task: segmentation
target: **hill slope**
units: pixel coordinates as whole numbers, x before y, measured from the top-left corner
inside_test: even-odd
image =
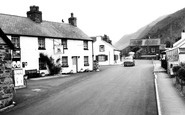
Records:
[[[150,30],[149,32],[145,34],[146,35],[141,38],[144,38],[148,36],[152,37],[150,38],[154,38],[159,37],[160,38],[162,43],[166,43],[166,41],[170,41],[172,44],[178,39],[181,37],[181,33],[185,27],[185,8],[183,9],[182,9],[168,16],[154,25]]]
[[[164,45],[167,41],[171,43],[172,44],[178,39],[180,38],[182,30],[185,29],[185,8],[184,8],[172,14],[165,16],[163,16],[154,21],[146,26],[140,29],[136,32],[135,33],[124,36],[117,42],[115,43],[115,47],[119,48],[117,49],[122,49],[126,48],[129,44],[130,39],[143,39],[148,38],[149,35],[151,39],[152,38],[159,38],[161,39],[161,43],[164,43]]]

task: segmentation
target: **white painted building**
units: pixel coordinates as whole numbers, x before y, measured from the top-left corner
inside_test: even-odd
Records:
[[[166,51],[166,56],[168,65],[167,70],[169,74],[170,72],[170,70],[173,66],[178,65],[181,63],[185,63],[185,32],[182,32],[181,35],[181,39],[173,44],[173,48],[171,48],[167,50]]]
[[[47,66],[42,60],[40,56],[41,53],[48,56],[53,58],[54,62],[62,65],[62,73],[67,73],[72,72],[74,73],[86,70],[86,69],[91,70],[93,69],[93,43],[92,39],[88,37],[85,33],[78,28],[76,24],[76,19],[72,13],[69,19],[69,23],[58,22],[54,22],[46,21],[42,20],[42,13],[37,6],[31,6],[29,11],[27,13],[27,17],[13,16],[15,15],[0,14],[0,27],[7,36],[10,39],[17,49],[17,51],[13,53],[13,65],[16,68],[23,68],[24,72],[27,70],[31,70],[35,69],[46,74],[50,73],[49,72]]]
[[[99,36],[95,37],[91,37],[93,40],[93,46],[94,60],[97,60],[99,63],[99,65],[106,65],[119,64],[121,62],[120,59],[120,52],[119,50],[115,50],[117,49],[111,44],[107,42],[102,39],[102,36]]]

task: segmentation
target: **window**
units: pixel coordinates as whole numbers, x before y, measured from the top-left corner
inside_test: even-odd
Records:
[[[18,36],[12,36],[11,38],[13,45],[14,43],[15,48],[20,48],[20,37]]]
[[[89,66],[89,57],[88,56],[84,56],[84,66]]]
[[[62,44],[64,49],[67,49],[67,39],[62,39]]]
[[[84,50],[88,50],[88,41],[84,41]]]
[[[39,70],[46,70],[47,69],[46,64],[47,63],[45,63],[43,58],[39,58]]]
[[[38,49],[45,50],[45,38],[43,38],[39,37],[38,40],[38,45],[39,45]]]
[[[151,52],[154,53],[155,53],[155,48],[151,48]]]
[[[108,60],[108,56],[106,55],[97,55],[96,58],[96,60],[100,62],[107,61]]]
[[[62,59],[62,67],[68,67],[68,57],[67,56],[63,56]]]
[[[118,60],[118,55],[114,55],[114,60]]]
[[[104,45],[100,45],[99,48],[99,49],[100,52],[104,52],[105,50],[105,49]]]

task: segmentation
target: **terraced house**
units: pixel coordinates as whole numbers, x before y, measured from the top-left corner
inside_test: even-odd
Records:
[[[16,48],[16,51],[12,52],[13,60],[12,64],[14,68],[22,68],[24,73],[26,69],[27,70],[38,70],[43,73],[48,74],[49,71],[47,65],[42,61],[42,57],[40,57],[40,54],[43,54],[53,58],[55,63],[61,64],[62,68],[62,73],[67,73],[71,72],[75,73],[80,71],[89,70],[93,70],[93,62],[92,53],[93,49],[92,44],[92,39],[87,36],[84,32],[77,27],[77,18],[73,16],[73,13],[71,13],[71,17],[68,19],[69,23],[60,22],[56,22],[46,21],[42,20],[42,12],[40,11],[38,6],[30,6],[30,11],[27,12],[27,17],[23,17],[19,16],[4,14],[0,14],[0,27],[5,34],[12,42]]]

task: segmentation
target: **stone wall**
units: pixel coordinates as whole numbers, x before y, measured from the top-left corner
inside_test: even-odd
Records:
[[[14,86],[12,73],[11,64],[12,63],[11,58],[11,52],[7,45],[0,43],[0,109],[1,109],[13,103],[14,90]]]

